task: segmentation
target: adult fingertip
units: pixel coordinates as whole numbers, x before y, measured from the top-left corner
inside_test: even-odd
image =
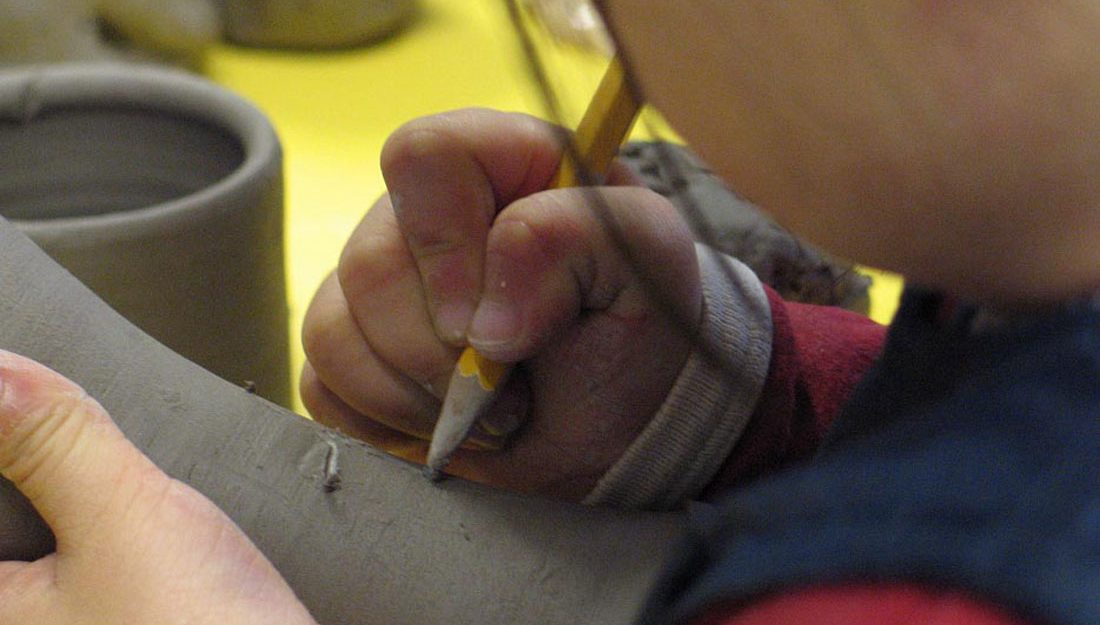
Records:
[[[81,387],[39,363],[9,352],[0,351],[0,474],[11,481],[27,498],[57,535],[60,544],[64,533],[68,539],[76,527],[83,527],[105,506],[119,486],[119,474],[141,467],[154,468],[123,436],[100,405],[87,395]]]
[[[84,390],[59,374],[32,360],[8,351],[0,350],[0,448],[4,453],[0,454],[1,459],[32,430],[42,426],[41,422],[50,419],[55,404],[78,401],[86,396]]]

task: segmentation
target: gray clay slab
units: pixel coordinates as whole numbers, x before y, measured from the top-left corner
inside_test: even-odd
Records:
[[[616,512],[513,496],[455,480],[436,485],[426,482],[417,467],[392,459],[225,382],[165,348],[115,313],[6,221],[0,224],[0,346],[44,363],[79,383],[108,409],[129,437],[168,473],[191,484],[225,510],[265,552],[321,623],[354,625],[405,623],[428,625],[529,623],[613,625],[630,622],[681,525],[680,516]],[[35,558],[51,550],[51,537],[9,483],[0,481],[0,558]]]

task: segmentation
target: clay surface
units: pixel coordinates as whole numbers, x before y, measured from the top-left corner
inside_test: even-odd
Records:
[[[289,344],[283,250],[283,211],[281,157],[278,141],[265,117],[247,103],[203,80],[167,70],[101,65],[6,73],[0,79],[0,212],[117,310],[168,346],[238,385],[254,384],[258,394],[288,406],[290,399]]]
[[[196,487],[230,515],[272,561],[321,623],[355,625],[405,623],[451,625],[455,623],[510,624],[517,623],[613,625],[630,622],[682,522],[678,516],[625,513],[512,496],[455,480],[431,485],[416,467],[384,455],[233,386],[168,350],[110,309],[10,224],[0,221],[0,347],[34,358],[76,381],[107,408],[129,437],[168,473]],[[0,481],[0,559],[39,557],[52,549],[50,534],[8,482]]]

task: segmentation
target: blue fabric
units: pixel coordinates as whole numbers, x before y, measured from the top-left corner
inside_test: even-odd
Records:
[[[1087,301],[996,331],[973,333],[965,310],[953,324],[938,323],[939,297],[913,290],[904,299],[879,362],[860,384],[815,461],[758,482],[717,506],[700,505],[693,510],[693,529],[680,554],[658,585],[640,621],[644,623],[682,623],[717,602],[744,603],[775,592],[824,583],[901,581],[969,591],[1039,622],[1054,625],[1100,625],[1100,310]]]

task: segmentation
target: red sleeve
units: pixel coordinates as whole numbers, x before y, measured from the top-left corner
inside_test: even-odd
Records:
[[[735,484],[809,456],[819,445],[825,432],[854,387],[880,352],[887,328],[861,315],[837,308],[787,302],[765,285],[773,320],[772,355],[767,379],[758,405],[752,418],[730,456],[703,496],[713,496]]]
[[[1029,621],[1021,620],[1000,608],[955,591],[938,591],[917,586],[899,585],[893,586],[854,585],[810,588],[769,598],[739,609],[719,605],[691,625],[1008,625],[1030,625]]]

